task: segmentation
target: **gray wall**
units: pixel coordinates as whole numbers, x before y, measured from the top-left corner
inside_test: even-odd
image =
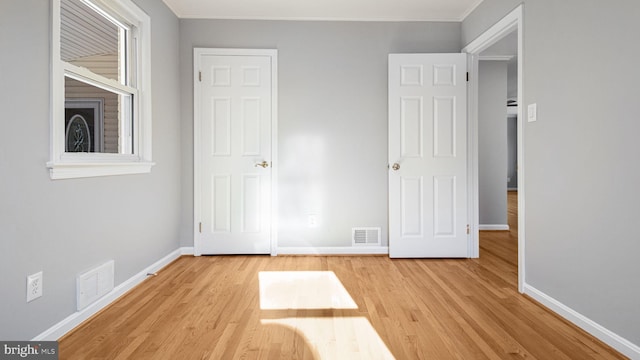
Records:
[[[351,227],[356,226],[380,226],[384,235],[383,245],[386,245],[387,220],[387,58],[390,52],[460,52],[460,23],[405,23],[258,21],[187,20],[180,19],[180,46],[182,106],[183,222],[182,240],[184,245],[192,245],[193,199],[192,175],[193,171],[193,110],[193,47],[272,48],[279,49],[279,117],[278,121],[279,155],[279,246],[351,246]],[[318,228],[308,228],[308,214],[318,214]]]
[[[157,163],[151,174],[51,181],[45,164],[49,158],[50,2],[40,0],[0,1],[0,108],[2,112],[0,124],[0,272],[0,340],[29,340],[76,311],[75,279],[77,274],[110,259],[115,259],[116,286],[179,247],[180,173],[180,144],[178,60],[178,20],[162,2],[153,0],[135,0],[152,18],[152,59],[161,59],[152,63],[153,119],[153,156]],[[26,275],[43,270],[43,297],[26,304]]]
[[[508,178],[507,186],[508,190],[518,190],[518,175],[517,168],[518,170],[517,155],[518,148],[517,137],[517,128],[518,122],[517,115],[513,115],[508,117],[507,122],[507,180]]]
[[[524,104],[538,103],[538,122],[524,124],[524,139],[526,203],[526,282],[594,321],[635,344],[640,346],[640,263],[637,259],[640,249],[640,242],[634,225],[640,217],[640,192],[636,190],[640,180],[640,162],[638,158],[638,135],[640,131],[637,108],[640,79],[637,61],[640,56],[640,49],[635,46],[640,29],[640,3],[635,0],[620,0],[613,2],[574,0],[525,0],[524,33]],[[467,44],[521,2],[513,0],[486,0],[462,23],[463,43]]]
[[[479,225],[507,225],[507,117],[506,110],[507,88],[507,61],[480,61],[479,66],[478,87],[479,91],[478,106],[478,167]]]
[[[517,56],[508,61],[507,80],[507,97],[510,99],[517,99],[518,92],[517,85]]]

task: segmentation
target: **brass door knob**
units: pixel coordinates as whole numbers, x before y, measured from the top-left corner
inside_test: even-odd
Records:
[[[266,168],[270,165],[269,164],[267,161],[263,161],[260,163],[256,163],[254,167],[258,167],[259,166],[265,168]]]
[[[394,163],[392,166],[392,168],[395,172],[396,171],[400,169],[400,165],[398,163]]]

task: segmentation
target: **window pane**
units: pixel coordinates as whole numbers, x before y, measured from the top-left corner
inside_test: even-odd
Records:
[[[131,112],[132,96],[111,92],[77,80],[65,77],[65,152],[72,152],[131,153],[132,146],[124,141],[120,142],[121,130],[121,123],[131,124]],[[126,135],[130,131],[125,131]]]
[[[79,0],[61,0],[61,60],[90,70],[94,73],[116,80],[124,84],[124,79],[120,77],[121,68],[119,52],[121,28],[97,12],[87,6]]]

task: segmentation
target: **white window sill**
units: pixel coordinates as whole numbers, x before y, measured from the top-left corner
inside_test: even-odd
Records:
[[[46,164],[50,171],[50,175],[51,179],[64,179],[94,177],[119,175],[136,174],[150,173],[152,167],[156,164],[153,162],[84,162],[80,163],[66,162],[50,162]]]

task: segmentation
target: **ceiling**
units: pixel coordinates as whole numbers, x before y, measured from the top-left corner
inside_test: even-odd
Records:
[[[281,20],[334,20],[375,21],[462,21],[483,0],[163,0],[179,18],[224,19],[258,19]]]

